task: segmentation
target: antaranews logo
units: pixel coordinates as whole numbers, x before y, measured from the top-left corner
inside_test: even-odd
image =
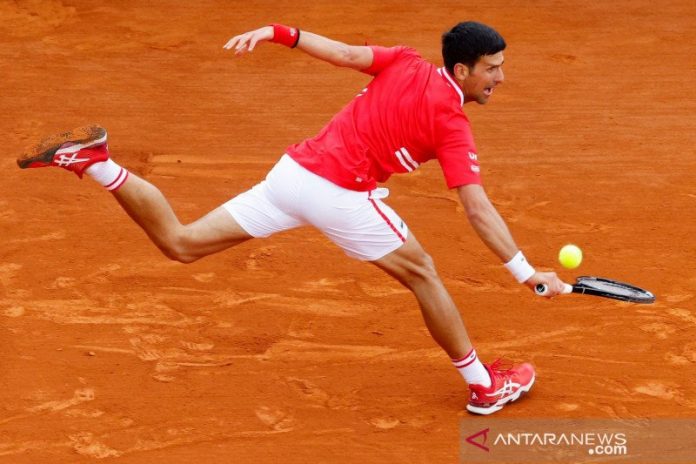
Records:
[[[486,445],[489,431],[490,433],[490,428],[486,428],[466,438],[465,440],[472,445],[481,449],[486,452],[490,452],[490,449]],[[482,436],[481,443],[477,442],[476,439]]]
[[[460,424],[460,462],[470,464],[500,462],[510,462],[538,464],[548,462],[589,463],[612,462],[630,457],[631,464],[661,464],[694,463],[696,454],[696,419],[609,419],[575,418],[521,419],[488,418],[483,419],[467,417]]]

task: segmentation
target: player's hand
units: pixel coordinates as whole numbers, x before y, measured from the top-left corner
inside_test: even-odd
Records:
[[[226,43],[223,48],[229,50],[234,50],[235,55],[240,55],[248,52],[252,52],[259,42],[271,40],[274,36],[274,30],[272,26],[265,26],[261,28],[235,36]]]
[[[555,272],[537,272],[524,282],[533,292],[538,284],[545,284],[547,289],[543,296],[547,298],[551,298],[564,293],[565,286],[564,282],[560,280]]]

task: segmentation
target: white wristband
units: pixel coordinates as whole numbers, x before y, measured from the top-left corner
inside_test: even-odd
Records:
[[[522,252],[518,250],[518,253],[508,262],[504,265],[508,271],[512,274],[515,279],[520,283],[524,282],[534,275],[536,271],[528,262]]]

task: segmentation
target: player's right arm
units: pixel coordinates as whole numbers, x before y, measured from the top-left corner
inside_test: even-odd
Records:
[[[349,45],[311,32],[297,30],[299,37],[296,47],[313,57],[340,67],[346,67],[362,71],[371,67],[374,60],[373,50],[367,46],[359,46]],[[223,48],[234,51],[236,55],[252,52],[259,43],[276,39],[273,25],[264,27],[238,35],[229,40]]]
[[[457,188],[460,200],[465,210],[470,223],[483,242],[505,263],[511,263],[520,251],[513,238],[505,222],[491,202],[482,186],[477,184],[469,184]],[[563,293],[563,283],[554,272],[536,272],[530,267],[531,273],[523,282],[533,291],[537,284],[545,284],[549,289],[548,298]]]

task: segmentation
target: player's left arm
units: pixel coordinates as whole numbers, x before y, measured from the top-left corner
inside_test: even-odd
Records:
[[[510,263],[517,256],[520,251],[513,238],[504,220],[490,200],[482,186],[478,184],[468,184],[457,188],[460,200],[466,212],[469,221],[479,237],[504,263]],[[546,284],[550,291],[547,296],[553,296],[561,293],[563,289],[563,283],[554,272],[535,272],[523,283],[533,290],[536,285],[540,283]]]
[[[350,45],[304,30],[293,29],[300,37],[293,45],[313,57],[340,67],[346,67],[358,70],[365,70],[372,65],[374,58],[372,49],[367,46]],[[252,52],[258,44],[267,41],[279,42],[292,47],[292,43],[282,41],[283,37],[276,37],[276,34],[286,33],[284,29],[272,26],[265,26],[260,28],[234,37],[225,44],[224,49],[233,50],[236,55]]]

